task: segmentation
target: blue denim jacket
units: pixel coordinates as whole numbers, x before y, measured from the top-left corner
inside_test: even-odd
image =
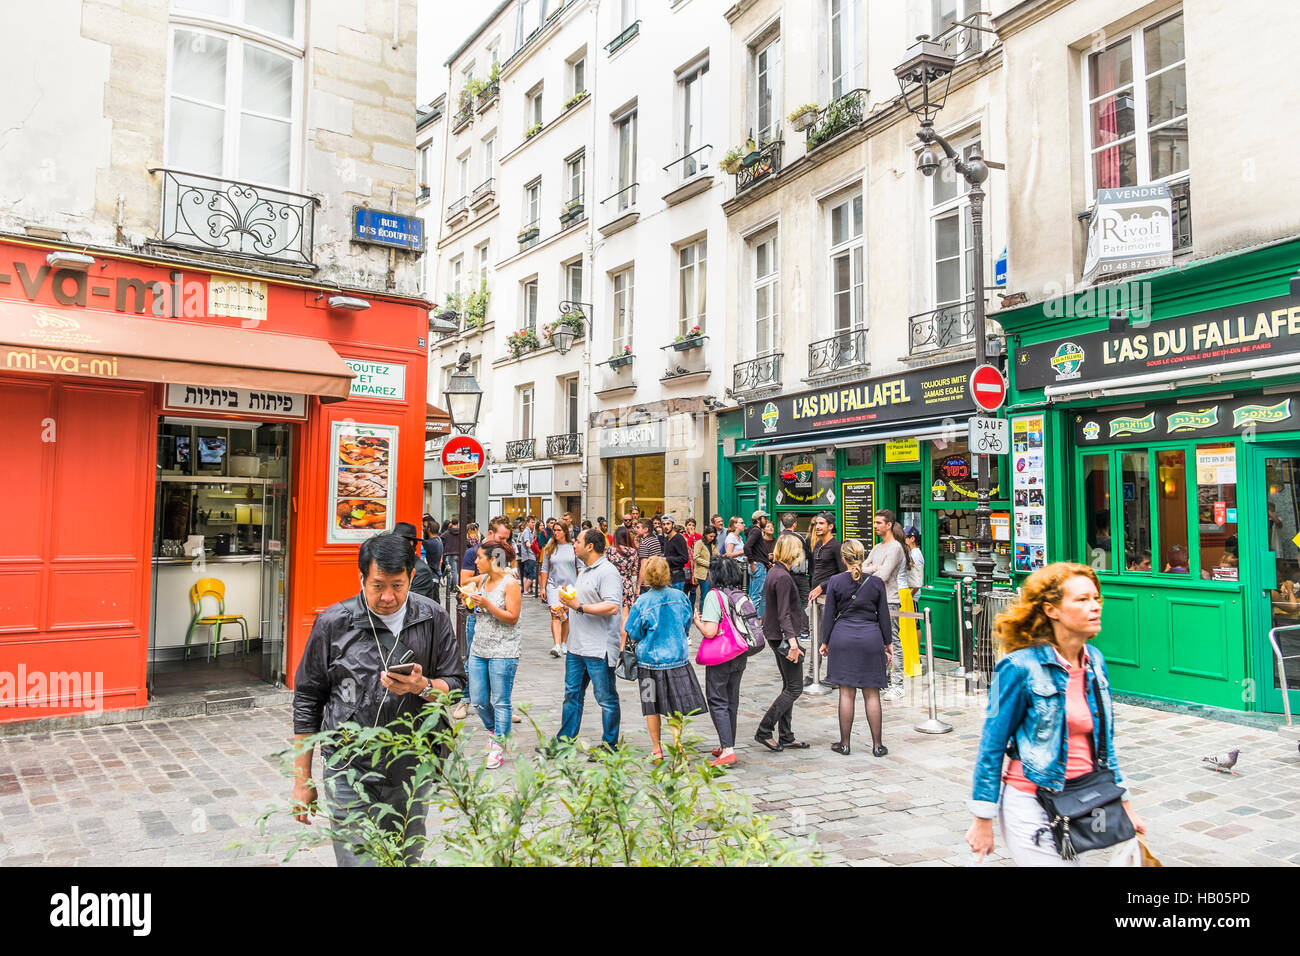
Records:
[[[635,641],[638,664],[649,669],[666,669],[686,665],[688,658],[688,633],[692,620],[692,604],[683,592],[671,587],[649,590],[638,598],[630,610],[625,626],[629,641]]]
[[[975,816],[990,819],[997,815],[1004,755],[1021,760],[1025,776],[1035,784],[1055,791],[1064,788],[1067,750],[1065,699],[1069,678],[1053,647],[1047,644],[1016,650],[1002,658],[995,667],[975,769],[970,809]],[[1107,764],[1118,786],[1123,787],[1113,743],[1113,707],[1104,659],[1097,647],[1087,645],[1091,665],[1085,673],[1085,694],[1094,719],[1093,736],[1095,752],[1100,753],[1098,706],[1104,708]]]

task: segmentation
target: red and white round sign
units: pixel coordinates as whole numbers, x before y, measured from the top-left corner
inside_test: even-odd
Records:
[[[969,379],[970,392],[975,403],[980,409],[991,412],[1000,409],[1006,401],[1007,385],[1000,371],[994,365],[984,364],[975,368]]]
[[[468,436],[458,436],[446,441],[441,455],[443,467],[446,474],[451,477],[464,480],[474,477],[482,469],[485,459],[483,446],[475,438]]]

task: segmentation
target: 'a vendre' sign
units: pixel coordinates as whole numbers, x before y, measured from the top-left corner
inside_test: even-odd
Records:
[[[1165,267],[1172,264],[1173,243],[1170,190],[1166,184],[1099,190],[1090,221],[1083,277],[1085,282],[1134,271]]]

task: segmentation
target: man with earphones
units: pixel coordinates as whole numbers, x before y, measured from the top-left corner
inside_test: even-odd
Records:
[[[327,608],[316,618],[296,674],[294,688],[294,732],[296,741],[349,722],[372,727],[421,712],[430,701],[466,686],[466,674],[448,614],[438,603],[410,591],[414,570],[414,552],[404,537],[384,532],[365,540],[359,551],[360,594]],[[372,819],[391,832],[402,832],[408,839],[425,835],[428,783],[415,795],[414,813],[407,819],[407,787],[417,767],[412,757],[375,767],[363,755],[346,762],[333,759],[333,749],[322,747],[324,787],[334,827],[339,828],[348,815],[364,805]],[[293,797],[299,822],[306,824],[316,811],[317,790],[312,781],[312,750],[296,755]],[[339,866],[372,866],[374,862],[357,854],[349,841],[334,839],[335,858]],[[408,842],[407,863],[417,862],[422,840]],[[399,811],[379,817],[378,808],[384,804]]]

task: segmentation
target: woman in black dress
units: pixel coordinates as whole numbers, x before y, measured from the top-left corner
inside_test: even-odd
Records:
[[[825,588],[827,597],[820,638],[820,652],[828,661],[825,677],[828,682],[840,686],[839,713],[840,741],[831,745],[831,749],[843,755],[850,754],[850,740],[857,690],[861,689],[872,738],[874,756],[883,757],[888,751],[881,741],[882,721],[880,689],[888,685],[893,649],[886,635],[891,633],[891,622],[885,587],[880,579],[861,570],[865,554],[862,543],[855,538],[843,542],[841,554],[848,570],[832,577]]]

